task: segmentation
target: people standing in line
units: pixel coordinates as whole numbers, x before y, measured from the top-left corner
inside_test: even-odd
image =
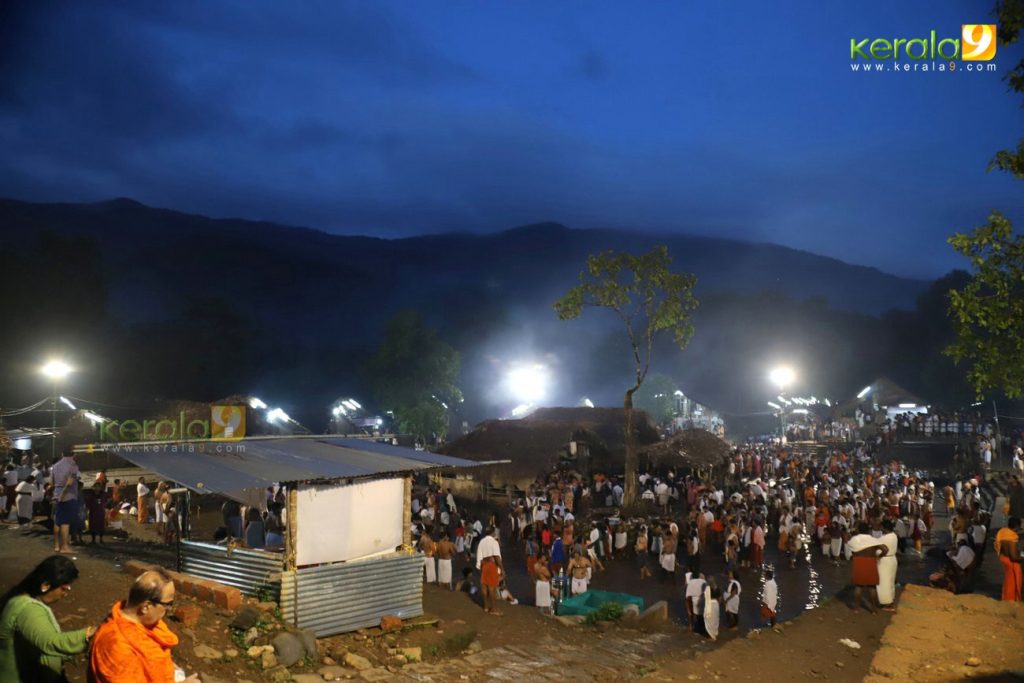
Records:
[[[27,576],[0,599],[0,681],[7,683],[57,683],[66,680],[63,669],[65,659],[84,652],[97,628],[91,626],[63,633],[50,606],[67,595],[80,573],[71,559],[61,555],[55,555],[45,559]]]

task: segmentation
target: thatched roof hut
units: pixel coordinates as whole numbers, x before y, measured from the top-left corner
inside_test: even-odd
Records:
[[[563,461],[576,459],[578,453],[589,460],[585,469],[621,470],[625,449],[624,426],[624,410],[617,408],[543,408],[522,419],[485,421],[470,433],[437,449],[440,453],[478,461],[511,460],[509,464],[495,465],[473,470],[477,480],[488,480],[496,484],[512,483],[525,484],[554,469]],[[659,441],[659,433],[645,411],[634,411],[634,430],[640,447]],[[575,455],[571,451],[570,442],[578,444]]]
[[[720,438],[703,429],[687,429],[676,433],[669,438],[640,450],[641,463],[646,460],[655,466],[669,466],[703,468],[719,466],[730,450],[729,444]]]

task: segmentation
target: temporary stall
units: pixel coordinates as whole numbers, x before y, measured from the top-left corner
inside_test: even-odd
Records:
[[[283,614],[298,627],[312,629],[319,637],[378,624],[381,617],[390,614],[406,618],[422,614],[422,560],[411,552],[411,476],[421,471],[477,466],[473,461],[361,439],[325,436],[293,437],[253,437],[236,440],[95,444],[78,450],[107,450],[198,495],[218,494],[249,504],[260,504],[268,487],[281,484],[287,491],[284,553],[228,548],[210,543],[181,542],[181,570],[235,586],[250,595],[279,595]]]

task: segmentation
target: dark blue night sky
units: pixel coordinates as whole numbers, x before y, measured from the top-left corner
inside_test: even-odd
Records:
[[[209,215],[265,219],[341,232],[393,236],[455,230],[491,231],[549,219],[571,226],[697,233],[780,243],[907,275],[936,276],[962,263],[944,241],[949,234],[983,223],[991,208],[1024,220],[1021,183],[984,169],[996,150],[1017,145],[1024,122],[1020,101],[1000,79],[1021,56],[1020,46],[997,54],[998,73],[853,73],[850,68],[850,37],[958,36],[961,23],[991,23],[991,2],[500,2],[4,3],[0,56],[0,195],[38,201],[94,201],[123,195],[153,205]]]

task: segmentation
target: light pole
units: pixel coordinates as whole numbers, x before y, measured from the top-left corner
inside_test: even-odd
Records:
[[[51,413],[51,430],[52,434],[51,451],[51,463],[56,462],[56,416],[58,396],[58,383],[70,373],[72,369],[68,364],[61,360],[51,360],[41,367],[41,372],[52,380]]]
[[[780,399],[782,399],[786,386],[792,384],[795,378],[795,373],[792,368],[785,366],[780,366],[771,370],[769,377],[771,381],[779,387],[780,393]],[[782,405],[780,409],[780,420],[781,424],[780,439],[780,446],[785,445],[786,441],[785,428],[785,401],[782,401]]]

